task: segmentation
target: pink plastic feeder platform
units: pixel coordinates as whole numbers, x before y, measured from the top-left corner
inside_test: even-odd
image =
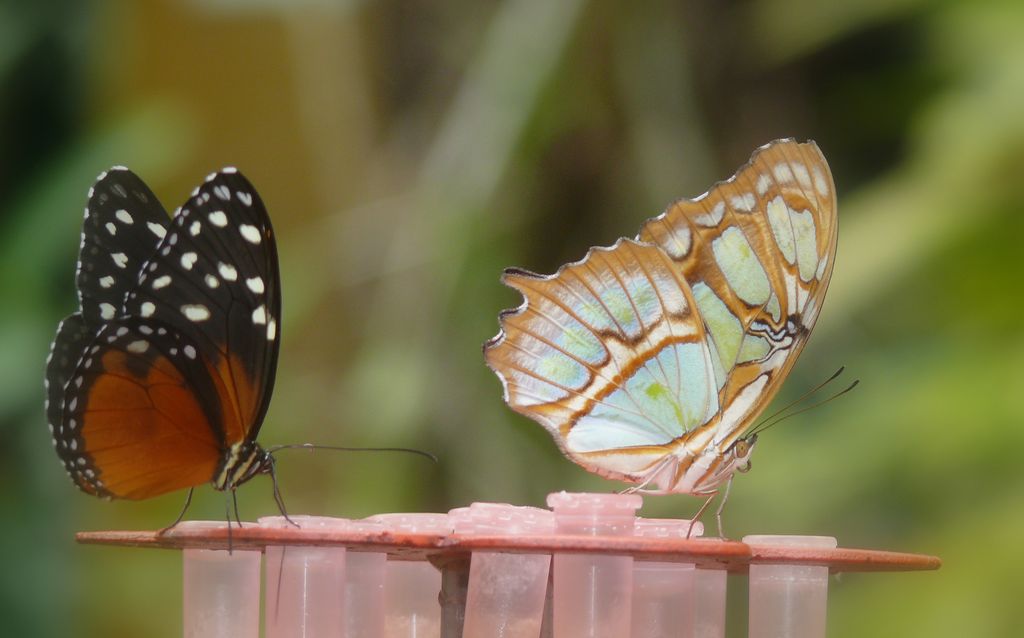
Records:
[[[264,636],[376,638],[662,638],[717,638],[725,635],[725,573],[749,574],[749,636],[757,638],[823,638],[825,629],[828,575],[842,572],[934,570],[942,563],[934,556],[837,547],[833,537],[747,536],[744,542],[698,538],[687,521],[636,518],[642,499],[636,495],[555,493],[547,500],[553,511],[481,502],[443,514],[387,514],[360,521],[315,517],[295,517],[298,529],[277,516],[228,530],[225,522],[186,522],[162,533],[121,531],[81,532],[76,537],[80,543],[184,549],[184,636],[254,638],[260,636],[260,561],[265,553]]]

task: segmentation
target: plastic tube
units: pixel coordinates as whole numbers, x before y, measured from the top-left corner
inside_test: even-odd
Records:
[[[632,556],[585,554],[555,554],[553,561],[554,585],[553,608],[553,638],[620,638],[630,635],[633,563]],[[642,505],[642,498],[635,494],[596,494],[559,492],[548,495],[547,503],[554,510],[556,534],[598,536],[631,536],[634,532],[635,511]]]
[[[498,552],[476,551],[472,555],[462,638],[538,638],[541,629],[551,558],[550,554],[513,554]],[[455,534],[529,535],[550,534],[555,530],[552,512],[542,509],[490,503],[474,503],[468,508],[460,508],[449,513]]]
[[[344,626],[344,610],[343,599],[345,576],[346,551],[344,547],[292,546],[266,546],[265,638],[316,638],[340,636]],[[303,529],[333,529],[343,525],[345,520],[308,516],[295,516],[291,518]],[[293,527],[285,518],[277,516],[258,519],[261,526],[275,528]]]
[[[262,555],[260,551],[185,549],[183,553],[183,602],[184,634],[185,638],[259,638],[260,563]],[[187,521],[178,524],[177,530],[223,529],[227,524],[222,521]]]
[[[438,600],[440,589],[440,572],[427,561],[387,560],[385,575],[385,638],[439,638],[441,626],[440,607]],[[397,533],[447,534],[451,531],[446,514],[380,514],[365,520],[383,524],[387,530]]]
[[[749,576],[749,637],[754,638],[824,638],[826,629],[826,612],[828,577],[829,569],[825,566],[772,564],[750,565]],[[779,546],[813,548],[836,548],[836,538],[815,536],[758,536],[747,536],[742,541],[752,546]]]
[[[696,568],[695,573],[694,638],[724,638],[726,626],[726,608],[727,572],[723,569],[708,569]]]
[[[386,553],[376,552],[349,551],[346,556],[346,572],[344,598],[346,638],[379,638],[385,634],[384,626]],[[378,532],[384,529],[383,524],[364,521],[349,521],[345,527],[346,531],[359,532]]]
[[[632,603],[632,629],[631,638],[691,638],[694,634],[695,590],[695,565],[686,563],[655,561],[635,561],[633,571],[634,583]],[[641,537],[683,539],[701,535],[704,527],[698,522],[691,524],[690,520],[637,518],[635,522],[635,535]]]

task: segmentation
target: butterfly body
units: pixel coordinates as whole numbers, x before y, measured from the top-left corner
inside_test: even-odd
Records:
[[[143,499],[209,482],[218,490],[231,490],[260,473],[273,472],[273,459],[254,441],[268,408],[276,368],[280,311],[280,288],[274,235],[265,208],[249,182],[233,168],[211,174],[171,219],[142,181],[128,170],[117,166],[99,177],[86,208],[76,279],[81,309],[60,323],[46,366],[47,415],[56,451],[75,484],[85,492],[107,498]]]
[[[644,224],[636,240],[623,239],[609,248],[594,248],[582,259],[547,277],[511,268],[502,281],[523,294],[524,304],[501,315],[501,332],[485,345],[486,360],[502,381],[507,404],[546,426],[565,455],[592,472],[663,492],[711,495],[736,472],[747,469],[756,438],[750,427],[777,391],[807,339],[817,317],[833,265],[836,241],[835,195],[828,167],[815,144],[782,140],[760,148],[738,173],[694,200],[681,200]]]

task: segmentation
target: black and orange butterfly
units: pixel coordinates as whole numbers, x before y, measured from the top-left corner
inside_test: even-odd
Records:
[[[47,416],[55,448],[73,482],[84,492],[105,498],[144,499],[210,482],[215,489],[230,492],[259,473],[274,474],[274,458],[254,441],[266,414],[273,388],[280,341],[281,295],[275,238],[266,209],[250,182],[232,167],[210,175],[171,219],[142,179],[121,166],[102,173],[88,195],[76,276],[80,310],[61,321],[46,364]],[[275,480],[274,495],[284,512]]]

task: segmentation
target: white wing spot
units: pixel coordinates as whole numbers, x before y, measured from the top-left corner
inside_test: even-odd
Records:
[[[777,181],[781,183],[786,183],[794,181],[794,178],[792,170],[788,164],[784,163],[779,163],[774,167],[773,172]]]
[[[198,220],[192,222],[189,229],[190,235],[195,236],[199,235],[201,231],[201,224]]]
[[[152,233],[158,238],[161,239],[165,236],[166,232],[166,228],[162,225],[158,223],[154,222],[147,222],[147,226]]]
[[[713,206],[712,210],[707,213],[702,214],[695,217],[694,220],[698,225],[705,227],[715,227],[722,221],[725,210],[725,206],[724,202],[720,201]]]
[[[113,236],[116,235],[116,226],[112,222],[108,222],[104,225],[109,234]]]
[[[218,227],[225,227],[228,222],[227,217],[223,211],[218,210],[213,212],[209,213],[208,218],[211,223]]]
[[[237,191],[236,194],[238,198],[243,204],[247,206],[251,206],[253,199],[251,193],[243,191]]]
[[[820,281],[824,275],[825,271],[828,261],[828,254],[822,256],[816,269],[815,278]]]
[[[146,351],[149,347],[149,342],[145,340],[135,340],[130,343],[126,346],[126,350],[133,353],[140,354]]]
[[[200,322],[208,320],[210,318],[211,314],[209,310],[205,305],[199,304],[187,304],[180,307],[181,311],[186,318],[194,322]]]
[[[180,261],[182,267],[186,270],[191,270],[198,258],[196,252],[187,252],[182,255]]]
[[[117,253],[113,253],[111,256],[116,266],[123,269],[126,268],[127,263],[128,259],[124,253],[119,252]]]
[[[830,190],[826,179],[820,167],[815,166],[813,170],[813,175],[815,187],[820,196],[828,196]]]
[[[154,280],[152,284],[152,289],[157,290],[163,288],[167,286],[171,283],[172,279],[169,275],[164,275]]]
[[[124,223],[129,225],[133,224],[134,220],[132,216],[124,209],[120,209],[115,212],[115,217],[120,221]]]
[[[219,286],[219,280],[215,277],[213,275],[207,274],[204,279],[206,284],[209,288],[214,289]]]
[[[99,306],[102,319],[109,320],[114,318],[116,310],[112,304],[108,303],[101,303]]]
[[[264,293],[265,289],[264,283],[261,277],[257,276],[255,277],[246,279],[246,285],[252,292],[256,294],[260,294]]]
[[[219,198],[227,202],[230,198],[230,190],[224,185],[217,185],[213,189],[218,198]]]
[[[745,193],[741,195],[732,197],[730,201],[734,209],[743,212],[749,212],[753,211],[756,204],[756,197],[751,193]]]
[[[252,316],[252,322],[257,325],[265,325],[267,322],[267,316],[265,306],[261,305],[253,311]]]
[[[810,175],[805,165],[799,163],[792,165],[793,172],[796,177],[797,181],[802,188],[807,189],[811,188],[812,182]]]
[[[240,224],[239,229],[240,233],[245,240],[253,244],[259,244],[261,241],[261,235],[259,231],[255,226],[247,224]]]
[[[218,270],[222,278],[228,281],[237,281],[237,273],[236,269],[232,266],[219,261],[218,266]]]
[[[236,167],[232,166],[227,166],[222,169],[221,172],[225,174],[236,174],[238,171]]]
[[[151,302],[146,301],[142,303],[140,307],[140,315],[143,317],[149,317],[153,315],[155,311],[155,305]]]
[[[195,348],[191,345],[186,345],[183,349],[184,354],[190,359],[195,359],[197,354]]]
[[[756,185],[756,190],[759,196],[764,196],[767,192],[771,184],[771,180],[769,176],[765,174],[761,174],[758,178]]]
[[[112,276],[103,276],[99,281],[100,286],[103,288],[109,288],[116,282]]]
[[[127,327],[123,326],[122,326],[118,328],[116,332],[116,336],[121,337],[127,335],[129,331]]]
[[[139,326],[139,332],[140,332],[145,335],[152,335],[154,331],[153,330],[150,326],[146,325],[143,325]]]
[[[272,341],[276,338],[276,320],[270,319],[267,325],[267,340]]]

